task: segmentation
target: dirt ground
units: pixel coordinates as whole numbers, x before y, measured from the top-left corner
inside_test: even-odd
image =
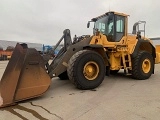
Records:
[[[121,71],[115,76],[112,75],[108,77],[106,76],[102,84],[97,88],[93,90],[81,90],[77,89],[71,84],[69,80],[60,80],[57,78],[52,79],[52,83],[49,89],[43,96],[33,99],[21,102],[14,106],[9,107],[0,109],[0,120],[160,120],[160,73],[160,65],[156,65],[155,72],[148,80],[134,80],[128,76],[124,76]],[[7,64],[6,60],[5,61],[0,62],[0,77],[1,77],[5,68]]]

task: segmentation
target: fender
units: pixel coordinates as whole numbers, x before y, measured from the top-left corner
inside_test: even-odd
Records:
[[[139,51],[144,51],[142,50],[147,51],[152,54],[152,55],[155,60],[156,56],[155,47],[148,41],[150,40],[145,40],[142,39],[138,40],[138,41],[133,53],[131,55],[133,59],[136,55],[137,55]]]
[[[105,50],[103,46],[98,44],[90,44],[90,45],[83,47],[83,49],[87,49],[92,50],[99,53],[103,58],[105,62],[106,67],[107,66],[110,66],[110,62]]]

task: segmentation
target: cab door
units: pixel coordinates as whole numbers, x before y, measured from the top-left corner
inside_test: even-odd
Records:
[[[123,16],[116,15],[115,18],[115,26],[116,24],[115,29],[115,42],[119,42],[123,37],[124,35],[125,37],[125,17]]]

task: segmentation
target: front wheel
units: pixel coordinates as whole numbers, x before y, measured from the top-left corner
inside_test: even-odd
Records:
[[[101,84],[104,79],[105,75],[105,64],[103,58],[96,52],[89,50],[81,50],[73,55],[69,61],[69,64],[67,70],[68,76],[71,82],[74,83],[75,86],[80,89],[93,89],[97,87]]]
[[[154,61],[152,55],[146,51],[140,51],[136,57],[132,59],[132,76],[134,79],[143,80],[147,79],[152,75],[154,68]]]

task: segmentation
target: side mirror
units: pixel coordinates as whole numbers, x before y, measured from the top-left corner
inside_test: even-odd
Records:
[[[88,21],[87,26],[88,29],[90,26],[90,21]]]

